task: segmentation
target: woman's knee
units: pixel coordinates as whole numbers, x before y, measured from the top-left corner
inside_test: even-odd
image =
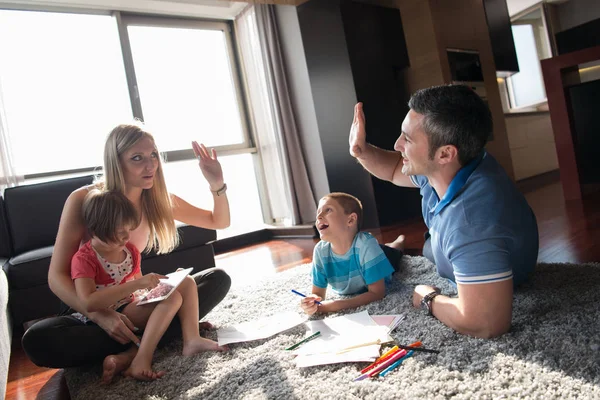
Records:
[[[231,285],[231,277],[223,270],[219,268],[211,268],[211,269],[202,271],[194,275],[194,279],[197,286],[201,286],[205,284],[209,284],[212,286],[220,288],[223,290],[228,291]]]

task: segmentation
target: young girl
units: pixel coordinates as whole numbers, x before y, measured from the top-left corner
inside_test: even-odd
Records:
[[[198,297],[194,281],[188,276],[168,298],[159,302],[137,306],[134,294],[138,290],[155,288],[164,276],[152,273],[142,276],[140,265],[141,255],[138,249],[129,242],[130,232],[136,229],[140,223],[137,211],[131,202],[120,192],[93,190],[87,194],[82,206],[84,222],[91,239],[78,250],[71,261],[71,273],[77,293],[87,313],[98,311],[108,308],[121,312],[144,331],[138,351],[125,374],[140,380],[153,380],[164,376],[164,371],[154,372],[151,367],[153,354],[160,339],[177,312],[180,319],[184,337],[183,355],[191,355],[203,350],[226,350],[215,342],[201,337],[199,333],[197,314]]]
[[[193,151],[198,159],[200,170],[213,196],[213,207],[211,211],[196,207],[168,191],[163,172],[162,161],[153,137],[141,123],[118,125],[110,133],[105,143],[103,180],[94,185],[80,188],[71,193],[64,206],[49,270],[48,282],[51,289],[71,310],[57,317],[48,318],[33,325],[27,330],[22,339],[23,347],[28,356],[36,365],[53,368],[73,367],[103,361],[103,381],[107,383],[115,376],[128,368],[136,353],[138,347],[129,345],[139,341],[134,332],[136,327],[125,314],[108,308],[87,314],[77,294],[71,276],[71,259],[81,245],[89,240],[82,218],[82,204],[89,191],[95,188],[123,193],[135,207],[140,217],[140,225],[130,233],[129,241],[141,250],[153,249],[160,254],[168,253],[177,246],[178,238],[175,220],[191,225],[211,229],[222,229],[229,226],[230,216],[226,188],[221,167],[214,150],[210,151],[196,142],[192,142]],[[197,273],[193,276],[198,299],[196,306],[196,324],[225,297],[230,287],[231,279],[222,269],[210,268]],[[180,337],[182,331],[178,319],[174,319],[160,343],[166,343],[172,338]],[[84,313],[95,324],[87,324],[71,316],[72,310]],[[203,180],[191,174],[188,178],[190,185],[202,186]],[[206,322],[203,327],[211,328],[210,323]]]

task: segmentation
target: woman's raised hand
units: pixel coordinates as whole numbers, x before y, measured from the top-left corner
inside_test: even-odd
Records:
[[[210,153],[204,144],[199,144],[193,140],[192,145],[196,157],[199,161],[199,165],[203,175],[210,185],[210,191],[216,191],[222,188],[224,183],[222,168],[220,162],[218,161],[216,152],[213,148]]]

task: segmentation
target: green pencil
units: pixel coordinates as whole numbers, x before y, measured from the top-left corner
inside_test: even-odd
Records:
[[[313,334],[309,336],[297,343],[285,349],[286,350],[293,350],[295,349],[304,343],[305,343],[315,338],[320,335],[320,331],[318,331]]]

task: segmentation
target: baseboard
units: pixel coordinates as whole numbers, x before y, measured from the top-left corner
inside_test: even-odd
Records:
[[[272,233],[272,238],[309,238],[307,239],[318,237],[318,232],[313,224],[309,225],[303,225],[288,227],[278,227],[274,226],[267,229]]]
[[[214,241],[212,243],[215,254],[220,254],[236,250],[243,247],[270,240],[272,236],[268,229],[261,229],[256,231],[246,233]]]
[[[560,172],[559,169],[547,172],[527,178],[522,179],[517,181],[516,184],[517,188],[523,193],[527,193],[545,186],[555,183],[560,182]]]
[[[318,234],[314,225],[301,225],[290,227],[278,227],[274,226],[263,229],[218,240],[212,242],[213,247],[216,255],[236,250],[246,246],[264,242],[274,239],[311,239],[317,237]]]

